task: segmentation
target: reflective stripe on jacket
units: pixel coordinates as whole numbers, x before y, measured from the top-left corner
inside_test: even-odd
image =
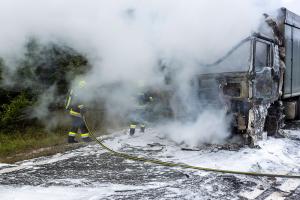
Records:
[[[66,110],[69,110],[69,114],[76,117],[82,117],[81,112],[80,114],[81,109],[85,108],[84,107],[84,105],[80,104],[78,100],[77,102],[76,96],[73,91],[74,90],[71,90],[67,99],[66,104]]]
[[[70,115],[78,117],[82,117],[80,112],[77,112],[72,109],[70,111]]]
[[[67,99],[65,109],[68,110],[70,108],[72,100],[73,90],[71,90]]]

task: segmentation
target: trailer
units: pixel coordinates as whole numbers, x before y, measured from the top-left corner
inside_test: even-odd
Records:
[[[283,99],[287,99],[300,96],[300,16],[299,16],[284,8],[281,10],[283,19],[281,27],[284,37],[286,55],[285,58],[285,64],[286,66],[284,80],[284,88]]]

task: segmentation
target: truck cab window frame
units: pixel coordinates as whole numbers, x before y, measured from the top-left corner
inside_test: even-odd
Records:
[[[258,72],[262,71],[264,67],[272,67],[273,63],[273,56],[272,58],[273,53],[271,44],[260,40],[256,40],[254,44],[254,62],[255,71]]]
[[[252,47],[251,39],[247,38],[246,38],[239,43],[229,51],[229,52],[212,64],[205,65],[208,66],[207,71],[211,73],[214,72],[214,73],[233,72],[245,72],[249,70],[251,63],[251,45]]]

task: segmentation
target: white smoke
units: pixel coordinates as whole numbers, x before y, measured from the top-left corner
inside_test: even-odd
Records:
[[[184,63],[194,59],[209,61],[220,55],[250,33],[255,28],[263,10],[267,7],[257,6],[255,2],[262,2],[260,1],[216,0],[209,1],[185,0],[174,1],[170,0],[161,1],[157,0],[151,1],[128,0],[124,1],[91,0],[87,2],[82,0],[70,0],[64,1],[54,0],[50,1],[20,0],[0,1],[0,21],[2,28],[0,35],[0,55],[18,55],[26,38],[32,35],[47,41],[62,41],[77,49],[84,50],[94,65],[93,78],[98,83],[99,78],[103,82],[113,82],[121,79],[130,80],[134,77],[139,77],[146,80],[152,72],[158,58],[175,58],[180,60]]]
[[[196,147],[200,144],[208,143],[219,144],[223,143],[230,135],[229,131],[228,131],[230,124],[228,123],[230,119],[226,115],[225,111],[210,109],[200,113],[196,121],[184,123],[176,122],[178,123],[172,123],[164,125],[160,128],[165,131],[163,132],[166,136],[180,144],[184,144],[192,147]]]
[[[184,99],[186,110],[198,112],[197,104],[192,94],[194,90],[189,85],[191,78],[195,74],[206,69],[199,69],[198,62],[209,63],[213,62],[241,40],[249,36],[252,31],[257,29],[262,13],[276,9],[282,5],[281,0],[162,0],[91,0],[87,1],[81,0],[50,0],[46,1],[26,0],[1,0],[0,5],[0,22],[1,26],[0,39],[0,57],[4,58],[9,70],[13,72],[15,68],[14,61],[23,56],[23,45],[28,38],[33,36],[38,38],[43,42],[63,42],[86,55],[93,68],[84,78],[88,81],[88,85],[91,92],[85,95],[88,99],[103,98],[110,99],[108,110],[116,113],[125,111],[127,107],[131,105],[130,97],[136,92],[132,86],[141,79],[146,86],[151,86],[157,88],[164,86],[164,78],[162,73],[158,73],[158,62],[164,59],[170,69],[177,72],[173,78],[178,89],[176,96]],[[218,140],[227,137],[225,118],[217,112],[207,112],[199,116],[196,124],[180,125],[176,128],[183,127],[182,131],[178,130],[184,140],[188,141],[195,137],[198,143]],[[121,89],[111,92],[103,91],[98,88],[111,84],[118,84],[122,85]],[[215,126],[210,121],[214,121],[219,124],[218,128],[204,134],[198,134],[198,132]]]
[[[287,8],[293,12],[297,13],[298,15],[300,12],[300,1],[298,0],[282,0],[282,6],[286,7]]]

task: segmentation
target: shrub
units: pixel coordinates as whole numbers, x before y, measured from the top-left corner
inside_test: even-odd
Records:
[[[25,115],[25,110],[30,104],[31,106],[31,102],[27,97],[25,93],[21,93],[21,94],[12,99],[10,103],[6,104],[3,104],[1,107],[2,110],[0,114],[0,125],[1,129],[6,129],[15,127],[19,127],[23,125],[24,125]]]
[[[18,60],[15,60],[16,66],[16,70],[11,72],[3,59],[0,58],[0,129],[5,131],[3,132],[14,132],[10,130],[17,130],[25,128],[41,126],[42,124],[38,123],[38,119],[25,115],[32,112],[34,104],[46,93],[44,92],[53,87],[55,98],[45,106],[51,112],[65,108],[64,107],[64,101],[60,100],[65,98],[65,96],[68,92],[71,81],[78,75],[82,75],[89,71],[91,67],[88,62],[87,58],[79,52],[72,48],[67,46],[63,43],[44,43],[34,38],[30,38],[25,45],[25,51],[24,55],[20,56]],[[5,77],[10,84],[8,85],[2,85],[1,83]]]

